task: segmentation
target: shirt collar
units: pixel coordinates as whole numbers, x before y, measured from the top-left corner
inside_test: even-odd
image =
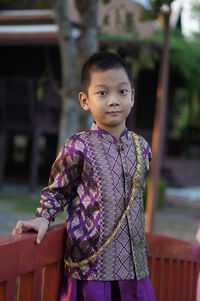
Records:
[[[93,132],[106,141],[111,143],[118,144],[118,142],[117,138],[105,130],[100,127],[94,122],[92,125],[91,130]],[[126,143],[130,141],[130,134],[127,128],[125,128],[121,135],[121,139],[122,143]]]

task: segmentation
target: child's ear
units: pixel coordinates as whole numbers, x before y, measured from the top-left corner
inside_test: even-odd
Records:
[[[132,107],[134,105],[135,91],[133,88],[131,92],[132,96],[131,94]]]
[[[88,102],[88,98],[86,94],[82,92],[80,92],[78,96],[81,107],[86,111],[90,110],[89,109]]]

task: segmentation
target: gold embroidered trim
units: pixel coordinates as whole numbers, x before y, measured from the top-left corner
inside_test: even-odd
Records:
[[[130,208],[134,201],[136,194],[137,190],[138,189],[136,188],[141,186],[141,178],[142,154],[141,150],[138,136],[135,133],[131,132],[132,137],[135,145],[136,151],[136,171],[135,175],[133,179],[132,190],[131,189],[130,199],[128,204],[117,223],[115,228],[111,234],[101,246],[97,251],[87,258],[78,262],[70,262],[65,259],[64,260],[65,267],[74,268],[79,267],[83,265],[85,265],[94,260],[100,255],[112,240],[121,226]]]

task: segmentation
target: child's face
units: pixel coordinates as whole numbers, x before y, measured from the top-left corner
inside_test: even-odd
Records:
[[[132,107],[134,103],[134,91],[131,87],[131,85],[127,75],[123,68],[111,69],[105,71],[91,71],[90,82],[87,95],[83,92],[79,93],[79,98],[81,105],[85,110],[89,110],[97,124],[102,128],[107,129],[110,127],[115,127],[123,130],[125,127],[125,123],[126,119],[129,114]]]

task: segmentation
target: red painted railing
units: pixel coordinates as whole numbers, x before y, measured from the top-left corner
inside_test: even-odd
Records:
[[[64,237],[65,229],[63,225],[55,226],[47,235],[40,245],[35,245],[35,233],[29,233],[21,235],[9,236],[4,238],[0,238],[0,301],[12,301],[16,300],[21,301],[56,301],[58,294],[62,268],[64,245]]]
[[[149,253],[149,259],[150,277],[153,283],[154,288],[156,295],[157,301],[195,301],[196,299],[197,282],[200,271],[200,247],[198,244],[186,242],[167,237],[156,235],[148,234],[147,237],[148,241]]]
[[[21,235],[9,236],[4,238],[0,238],[0,301],[12,301],[16,300],[21,301],[54,301],[58,300],[59,288],[62,275],[65,232],[64,225],[59,225],[54,227],[48,232],[46,237],[39,246],[35,244],[35,233],[29,233]],[[152,280],[156,295],[158,301],[195,301],[196,295],[196,287],[198,275],[200,268],[200,248],[197,244],[193,244],[162,236],[147,234],[149,249],[149,255],[150,277]]]

